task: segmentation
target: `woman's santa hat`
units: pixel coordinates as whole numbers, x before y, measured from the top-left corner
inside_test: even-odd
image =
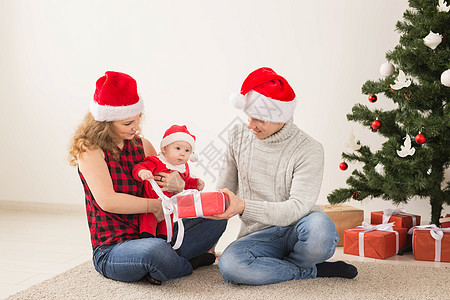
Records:
[[[233,94],[230,98],[230,102],[238,109],[243,109],[248,116],[268,122],[285,123],[291,119],[295,110],[296,100],[296,96],[293,90],[287,81],[281,76],[277,74],[270,68],[264,67],[256,70],[249,74],[242,85],[240,93]]]
[[[90,102],[90,111],[96,121],[113,121],[124,120],[135,116],[141,113],[144,107],[143,102],[140,98],[137,91],[137,82],[130,76],[123,73],[111,71],[107,71],[104,76],[99,78],[96,83],[96,88],[93,99]]]
[[[191,153],[190,159],[193,163],[194,162],[198,160],[198,156],[194,153],[195,147],[195,136],[190,133],[185,125],[180,126],[178,125],[173,125],[166,131],[161,142],[160,147],[161,149],[166,146],[174,142],[181,141],[187,142],[191,146],[192,150],[192,155]]]

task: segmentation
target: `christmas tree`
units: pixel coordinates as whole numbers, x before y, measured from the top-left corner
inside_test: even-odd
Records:
[[[450,21],[449,6],[442,0],[409,0],[409,7],[403,15],[403,20],[397,22],[396,27],[401,36],[398,44],[393,50],[386,53],[387,62],[380,66],[381,79],[375,81],[369,80],[362,87],[362,93],[368,95],[369,102],[377,102],[377,95],[384,94],[386,99],[394,101],[396,108],[391,110],[374,109],[362,104],[355,104],[351,114],[347,114],[347,120],[358,122],[387,139],[378,151],[372,152],[370,148],[355,140],[349,145],[355,150],[351,153],[342,153],[343,162],[339,165],[342,170],[348,169],[348,162],[361,162],[362,170],[356,168],[347,180],[348,187],[334,190],[328,196],[328,201],[333,204],[344,202],[352,198],[361,201],[367,197],[377,197],[391,201],[397,205],[408,202],[411,198],[417,196],[428,200],[431,205],[431,222],[437,225],[444,204],[450,204],[450,182],[445,182],[445,170],[449,167],[450,147],[450,117],[448,103],[450,92],[450,52],[449,45]]]

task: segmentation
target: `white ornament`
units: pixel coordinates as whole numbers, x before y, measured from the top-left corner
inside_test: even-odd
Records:
[[[391,76],[392,75],[394,71],[394,67],[391,63],[387,62],[386,62],[381,65],[379,70],[381,75],[385,77]]]
[[[447,1],[441,0],[439,0],[438,6],[437,7],[438,11],[443,12],[449,12],[450,8],[450,6],[448,6],[443,2],[447,3]]]
[[[428,175],[430,175],[432,171],[431,167],[427,172]]]
[[[396,80],[394,80],[394,84],[392,84],[390,85],[392,89],[397,90],[399,90],[405,87],[409,87],[411,83],[411,80],[407,80],[406,77],[406,76],[402,70],[399,70],[399,72],[398,76]]]
[[[450,69],[449,69],[445,71],[441,74],[441,83],[445,86],[450,87]]]
[[[360,149],[361,147],[361,146],[355,138],[355,136],[353,132],[353,130],[352,129],[349,135],[349,139],[344,143],[344,146],[351,149],[356,151]]]
[[[431,30],[430,33],[423,39],[425,45],[434,50],[442,41],[443,36],[438,33],[433,33]]]
[[[405,141],[403,146],[401,146],[401,151],[397,150],[397,154],[401,157],[405,157],[409,155],[413,156],[415,152],[415,148],[411,147],[411,139],[409,135],[407,134],[405,138]]]
[[[375,167],[375,170],[379,175],[384,176],[385,176],[385,174],[384,165],[382,163],[378,163]]]

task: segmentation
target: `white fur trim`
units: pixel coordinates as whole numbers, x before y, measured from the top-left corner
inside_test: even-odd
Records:
[[[141,113],[144,108],[144,104],[142,98],[140,97],[138,102],[132,105],[126,106],[116,106],[100,105],[95,101],[91,98],[90,105],[90,111],[94,117],[95,121],[115,121],[122,120],[133,117]]]
[[[160,146],[161,149],[166,146],[174,142],[178,141],[182,141],[186,142],[190,144],[192,148],[192,153],[194,152],[195,146],[195,142],[194,138],[190,135],[186,133],[182,132],[177,132],[172,134],[171,134],[166,137],[162,139]]]
[[[159,160],[164,163],[169,170],[177,171],[181,173],[185,173],[186,171],[186,164],[174,165],[168,162],[167,158],[163,155],[165,154],[160,153],[158,156]]]
[[[281,123],[285,123],[289,121],[293,116],[295,110],[296,102],[297,102],[295,97],[292,101],[282,101],[273,99],[265,96],[253,90],[252,90],[245,95],[246,104],[245,105],[244,111],[248,116],[264,121],[268,122]]]

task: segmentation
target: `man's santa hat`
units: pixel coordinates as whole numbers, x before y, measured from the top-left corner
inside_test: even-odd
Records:
[[[90,111],[96,121],[115,121],[127,119],[135,116],[141,113],[144,107],[143,102],[140,98],[137,91],[137,82],[130,76],[123,73],[111,71],[107,71],[104,76],[99,78],[96,83],[96,88],[93,99],[90,102]]]
[[[161,149],[166,146],[174,142],[181,141],[187,142],[191,147],[192,153],[190,157],[190,161],[194,162],[198,160],[198,156],[194,153],[195,147],[195,136],[190,133],[185,125],[180,126],[178,125],[173,125],[166,131],[161,142],[160,147]]]
[[[277,74],[270,68],[264,67],[256,70],[249,74],[242,85],[240,93],[233,94],[230,98],[230,102],[238,109],[243,109],[248,116],[268,122],[285,123],[291,119],[295,110],[296,100],[296,96],[293,90],[287,81],[281,76]]]

